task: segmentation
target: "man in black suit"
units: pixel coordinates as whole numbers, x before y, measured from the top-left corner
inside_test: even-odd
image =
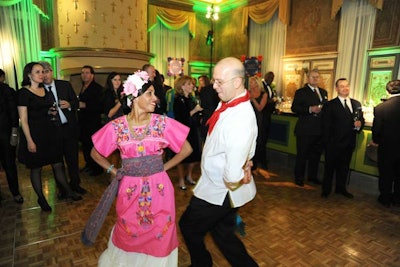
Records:
[[[308,180],[316,184],[321,184],[317,177],[320,159],[323,150],[322,141],[322,122],[320,114],[323,105],[327,100],[327,90],[318,87],[320,76],[318,70],[314,69],[307,74],[308,82],[304,87],[296,90],[291,109],[298,117],[294,132],[296,136],[297,150],[296,160],[294,173],[295,177],[295,183],[299,186],[304,186],[306,165],[308,162]]]
[[[386,207],[390,207],[392,204],[400,207],[400,140],[399,136],[400,130],[400,80],[393,80],[386,85],[386,89],[391,96],[389,99],[374,108],[374,117],[372,129],[372,145],[378,146],[378,159],[379,181],[379,188],[380,194],[377,201]]]
[[[85,194],[86,190],[80,186],[79,166],[78,157],[78,128],[76,116],[76,112],[78,105],[78,99],[71,85],[68,81],[56,80],[53,77],[53,70],[51,66],[48,62],[43,61],[39,63],[43,66],[44,72],[44,83],[45,87],[48,91],[53,93],[55,100],[58,104],[58,114],[60,122],[59,124],[59,134],[61,135],[63,154],[67,166],[71,189],[80,194]],[[62,187],[58,185],[59,191],[59,198],[63,198],[66,197],[67,193],[62,191]]]
[[[220,100],[216,91],[213,87],[213,86],[212,82],[210,84],[203,87],[202,88],[199,94],[200,95],[200,99],[201,107],[203,108],[202,113],[200,131],[201,138],[203,143],[204,143],[207,135],[208,129],[208,125],[206,125],[207,122],[215,110]]]
[[[353,195],[347,191],[346,184],[349,172],[349,167],[353,151],[356,145],[356,134],[360,132],[364,125],[364,120],[360,102],[349,97],[350,89],[349,82],[344,78],[339,78],[334,85],[338,96],[325,104],[322,110],[323,137],[323,141],[325,149],[325,165],[324,176],[322,186],[322,197],[327,198],[331,191],[334,173],[336,173],[336,178],[335,193],[340,194],[348,198],[353,198]]]
[[[12,193],[14,201],[21,204],[24,200],[19,191],[18,174],[15,160],[16,158],[16,148],[18,141],[18,131],[19,121],[16,100],[16,93],[14,89],[8,86],[8,84],[4,83],[5,77],[5,72],[0,68],[0,162],[5,172],[10,192]]]
[[[273,87],[272,83],[274,79],[274,74],[271,70],[265,74],[263,84],[265,91],[267,94],[267,103],[265,107],[266,125],[265,132],[266,130],[266,138],[265,142],[267,143],[269,135],[271,122],[271,117],[274,112],[276,108],[276,104],[277,98],[276,93]],[[269,160],[266,160],[266,164],[267,162]]]
[[[91,150],[93,147],[93,143],[91,137],[95,132],[101,128],[101,114],[103,110],[101,98],[102,98],[103,87],[97,83],[94,79],[95,74],[92,66],[87,65],[83,66],[81,71],[82,87],[80,91],[79,98],[78,120],[79,124],[79,132],[80,130],[79,138],[81,142],[84,159],[86,164],[82,171],[89,172],[89,176],[96,176],[103,173],[103,169],[94,161],[90,155]]]

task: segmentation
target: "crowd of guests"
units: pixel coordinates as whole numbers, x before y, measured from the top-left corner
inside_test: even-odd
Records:
[[[193,195],[179,222],[180,228],[191,257],[192,266],[212,266],[212,259],[204,244],[204,236],[209,232],[225,257],[234,266],[258,266],[235,234],[238,208],[255,198],[256,190],[252,174],[269,178],[266,146],[277,98],[273,85],[274,73],[267,71],[263,80],[257,76],[249,77],[247,87],[243,63],[234,58],[225,58],[215,65],[212,81],[206,75],[198,76],[198,88],[196,78],[185,75],[176,77],[172,88],[166,85],[163,76],[149,63],[122,82],[122,74],[115,72],[109,74],[104,87],[96,82],[93,66],[86,65],[81,68],[82,85],[77,96],[69,82],[55,79],[52,67],[48,62],[30,62],[25,66],[20,89],[16,91],[4,83],[4,72],[0,70],[0,157],[14,201],[22,204],[24,200],[19,190],[15,157],[30,170],[30,179],[42,210],[50,213],[52,209],[43,192],[41,172],[43,166],[51,165],[57,186],[57,198],[79,201],[87,191],[81,186],[80,172],[86,172],[94,177],[106,171],[110,176],[110,184],[90,218],[82,234],[82,241],[88,245],[93,244],[110,207],[116,196],[117,219],[106,250],[100,257],[99,266],[111,266],[133,262],[155,266],[177,266],[177,245],[174,188],[166,171],[176,166],[178,171],[178,188],[187,191],[187,184],[196,185]],[[362,131],[365,123],[360,102],[350,97],[350,83],[343,77],[335,82],[336,98],[329,100],[327,91],[319,87],[320,77],[318,70],[312,70],[307,74],[308,82],[295,92],[292,109],[298,118],[295,129],[297,154],[294,172],[294,183],[302,188],[306,180],[321,186],[321,197],[328,198],[334,185],[334,192],[348,198],[354,197],[346,188],[352,154],[356,144],[356,135]],[[393,81],[386,86],[392,98],[376,107],[371,145],[378,148],[379,188],[381,194],[377,200],[386,207],[400,204],[399,180],[396,153],[399,143],[395,135],[399,122],[395,114],[398,108],[397,97],[400,93],[400,81]],[[322,153],[325,157],[322,181],[317,175]],[[78,164],[79,142],[86,165],[80,169]],[[201,162],[201,178],[193,177],[194,167]]]

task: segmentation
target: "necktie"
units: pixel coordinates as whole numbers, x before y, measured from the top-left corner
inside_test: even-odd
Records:
[[[53,101],[57,103],[56,97],[55,96],[52,90],[51,91],[52,86],[48,86],[47,88],[48,92],[50,92],[53,99]]]
[[[313,88],[313,90],[319,101],[321,101],[321,97],[317,89],[318,88]]]
[[[249,100],[250,98],[248,91],[245,92],[247,93],[243,96],[233,100],[234,101],[228,102],[222,102],[221,107],[213,113],[206,123],[206,125],[210,126],[209,127],[208,132],[210,135],[215,125],[219,118],[220,114],[228,108],[231,107],[233,107],[241,103]]]
[[[47,89],[50,92],[54,102],[57,104],[57,117],[59,121],[62,124],[64,124],[68,122],[68,121],[63,112],[59,106],[58,100],[52,89],[52,86],[48,86]]]
[[[350,109],[347,104],[346,99],[344,99],[344,107],[346,111],[350,114],[352,114],[351,110]]]

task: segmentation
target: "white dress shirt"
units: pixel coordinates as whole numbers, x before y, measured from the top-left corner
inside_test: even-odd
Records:
[[[59,101],[55,84],[54,79],[51,84],[46,85],[46,88],[49,93],[51,89],[51,93],[53,93],[57,106],[57,107],[61,122],[63,124],[67,123],[68,121],[62,110],[59,105]],[[49,91],[49,89],[50,85],[51,87]]]
[[[345,98],[344,98],[340,96],[338,96],[338,97],[341,102],[344,108],[345,103],[344,101],[346,98],[346,104],[348,107],[351,113],[353,113],[353,107],[352,109],[351,99],[349,97]]]
[[[201,176],[194,190],[194,196],[215,205],[222,205],[228,192],[233,207],[240,207],[253,199],[256,193],[256,188],[253,178],[249,184],[239,184],[239,182],[244,176],[244,172],[243,167],[247,160],[251,159],[254,155],[258,130],[254,111],[249,100],[228,109],[221,113],[219,118],[212,132],[207,137],[203,150],[201,164]],[[228,188],[228,184],[234,184],[238,187],[232,190]]]

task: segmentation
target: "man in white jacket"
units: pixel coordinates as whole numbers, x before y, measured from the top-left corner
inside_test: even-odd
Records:
[[[212,259],[204,244],[204,238],[208,231],[225,257],[232,266],[259,266],[248,254],[242,242],[235,234],[236,224],[236,218],[238,207],[242,206],[253,199],[256,193],[255,183],[251,176],[251,165],[248,161],[254,156],[257,134],[257,125],[255,115],[249,99],[249,95],[244,86],[244,78],[245,72],[243,64],[237,59],[231,57],[220,60],[215,67],[213,75],[214,82],[213,86],[221,100],[215,111],[208,122],[209,127],[208,134],[203,150],[201,165],[201,177],[194,190],[194,194],[186,210],[181,217],[179,225],[191,257],[191,266],[212,266]]]

